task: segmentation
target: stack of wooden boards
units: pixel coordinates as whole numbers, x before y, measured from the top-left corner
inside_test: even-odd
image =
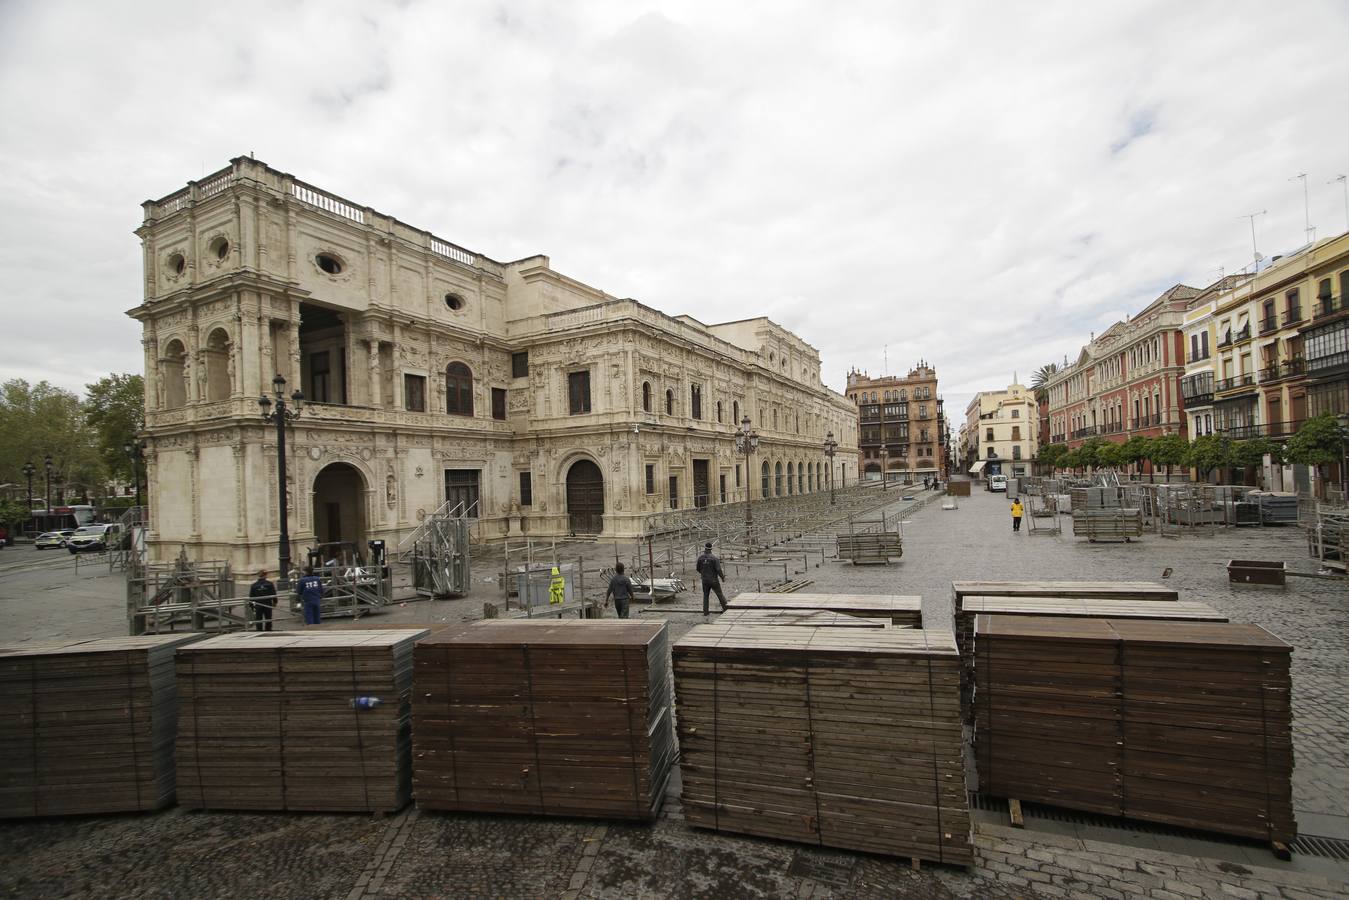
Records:
[[[427,809],[649,819],[658,812],[675,757],[669,643],[665,624],[609,620],[489,620],[438,633],[420,642],[415,650],[414,773],[416,804]]]
[[[0,718],[0,818],[140,811],[162,808],[172,802],[174,791],[173,741],[177,708],[173,663],[175,649],[198,638],[194,635],[157,635],[43,644],[0,650],[0,687],[7,701],[6,714]]]
[[[744,592],[728,601],[728,610],[757,610],[824,611],[862,618],[876,618],[889,620],[893,625],[922,628],[921,596],[883,595],[815,594],[798,593],[790,595],[781,595],[769,593]]]
[[[840,559],[847,559],[856,565],[886,565],[891,558],[902,558],[902,538],[898,532],[879,531],[851,534],[838,534],[837,539],[837,554]]]
[[[1292,773],[1290,647],[1259,627],[1234,623],[980,615],[975,623],[975,716],[979,739],[976,750],[981,789],[1002,796],[1285,843],[1297,835],[1290,802]]]
[[[674,645],[674,667],[678,698],[685,820],[696,826],[961,865],[973,863],[958,701],[958,656],[950,635],[912,629],[804,628],[717,624],[696,626]]]
[[[894,627],[887,618],[861,617],[823,610],[728,609],[717,616],[717,623],[723,625],[735,624],[786,627],[825,627],[882,629]]]
[[[177,658],[180,709],[176,758],[179,802],[186,807],[211,809],[329,811],[396,811],[408,802],[410,791],[410,739],[409,728],[413,643],[427,632],[415,628],[254,633],[244,632],[215,637],[182,647]],[[380,704],[368,709],[355,702],[360,698],[377,698]]]

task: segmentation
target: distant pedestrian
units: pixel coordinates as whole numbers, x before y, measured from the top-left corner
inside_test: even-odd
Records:
[[[624,563],[618,562],[615,566],[615,573],[610,580],[605,596],[606,607],[611,595],[613,598],[618,618],[628,619],[630,602],[633,596],[633,585],[630,579],[625,573]]]
[[[257,579],[249,588],[250,606],[250,619],[256,631],[272,631],[273,613],[277,597],[275,587],[267,577],[267,570],[260,570],[257,574]]]
[[[314,574],[313,565],[305,567],[303,576],[299,580],[296,587],[301,599],[305,624],[320,624],[321,617],[320,612],[323,590],[322,580]]]
[[[1013,501],[1011,507],[1011,511],[1013,527],[1013,532],[1019,532],[1024,509],[1022,504],[1019,498]]]
[[[709,596],[711,592],[715,592],[718,598],[723,612],[727,609],[727,602],[720,583],[726,577],[720,559],[712,553],[712,544],[708,541],[703,552],[697,559],[695,568],[701,577],[703,596],[703,608],[705,617],[709,615]]]

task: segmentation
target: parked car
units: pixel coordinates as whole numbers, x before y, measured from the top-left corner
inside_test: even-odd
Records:
[[[45,532],[37,537],[34,542],[34,547],[39,550],[50,548],[66,548],[69,537],[74,534],[75,529],[67,529],[65,530]]]
[[[114,524],[83,526],[75,531],[69,538],[66,545],[69,552],[73,554],[85,551],[104,551],[115,541],[120,531],[119,525]]]

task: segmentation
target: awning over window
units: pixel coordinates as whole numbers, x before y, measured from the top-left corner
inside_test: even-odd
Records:
[[[986,460],[979,460],[968,470],[969,474],[977,475],[981,473],[987,462]]]

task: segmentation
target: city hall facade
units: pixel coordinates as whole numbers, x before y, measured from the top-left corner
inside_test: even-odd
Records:
[[[290,533],[297,555],[314,542],[384,540],[395,546],[436,511],[459,508],[474,519],[481,540],[582,535],[624,539],[642,534],[659,514],[720,504],[828,490],[828,464],[821,447],[830,431],[839,444],[833,477],[843,483],[856,479],[857,407],[821,383],[818,351],[766,317],[709,325],[606,294],[555,271],[543,255],[503,264],[291,177],[251,158],[238,158],[229,167],[143,208],[144,302],[128,313],[143,324],[146,458],[150,496],[150,557],[228,559],[238,568],[271,564],[279,537],[279,474],[276,427],[262,421],[258,397],[272,394],[275,375],[304,394],[299,417],[288,427],[285,468]],[[735,432],[746,415],[761,439],[749,461],[736,451]]]

